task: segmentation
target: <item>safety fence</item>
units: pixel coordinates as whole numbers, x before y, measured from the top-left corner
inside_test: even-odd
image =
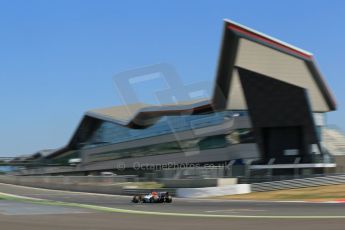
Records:
[[[342,175],[327,176],[310,178],[298,179],[287,180],[277,181],[268,182],[256,183],[252,183],[251,186],[251,191],[254,192],[272,191],[276,190],[289,189],[301,188],[317,186],[345,184],[345,174],[340,174]]]

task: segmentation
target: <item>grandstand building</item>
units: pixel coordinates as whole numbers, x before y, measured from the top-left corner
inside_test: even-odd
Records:
[[[93,110],[86,112],[73,136],[66,146],[46,156],[44,161],[64,165],[72,158],[82,158],[77,170],[85,173],[123,169],[130,170],[141,164],[159,165],[164,164],[176,165],[191,164],[227,164],[231,163],[250,164],[252,169],[271,168],[278,173],[290,173],[290,169],[298,167],[316,172],[325,168],[336,166],[329,159],[321,144],[324,113],[336,110],[336,104],[332,95],[316,65],[312,54],[281,41],[231,21],[225,19],[221,50],[214,85],[213,96],[199,100],[184,101],[183,103],[154,106],[140,103]]]

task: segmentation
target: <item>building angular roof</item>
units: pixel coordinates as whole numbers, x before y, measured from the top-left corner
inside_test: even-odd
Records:
[[[307,90],[313,112],[326,112],[336,110],[336,102],[324,79],[318,69],[312,54],[306,51],[232,21],[225,19],[221,48],[215,80],[215,84],[212,98],[178,103],[173,105],[151,105],[139,103],[135,104],[98,109],[91,110],[86,113],[71,140],[65,147],[51,154],[51,156],[59,155],[72,147],[79,134],[84,121],[88,119],[95,119],[108,121],[132,128],[144,128],[153,124],[163,116],[192,114],[230,109],[235,110],[246,110],[247,108],[238,76],[237,67],[254,71],[281,81],[291,84],[299,86]]]
[[[218,109],[247,109],[238,81],[237,67],[242,68],[268,76],[278,80],[304,88],[307,90],[311,106],[312,112],[326,112],[336,110],[336,103],[334,98],[319,70],[313,56],[310,52],[303,50],[237,23],[226,19],[224,25],[223,38],[219,60],[214,93],[212,101]]]
[[[106,108],[90,110],[84,115],[98,119],[116,123],[125,126],[130,126],[132,127],[138,125],[143,127],[151,125],[163,116],[176,115],[183,115],[192,114],[202,109],[210,106],[209,100],[205,99],[198,99],[184,102],[180,102],[176,104],[152,105],[145,104],[141,103],[119,106],[110,107]]]
[[[285,82],[302,87],[307,89],[313,112],[324,112],[331,111],[336,109],[335,101],[322,76],[318,70],[311,53],[247,27],[232,21],[225,19],[223,39],[219,61],[213,98],[194,101],[181,102],[173,105],[151,105],[140,103],[135,104],[90,110],[85,114],[88,116],[117,123],[126,126],[133,126],[133,123],[144,126],[151,124],[161,116],[191,113],[207,106],[216,110],[230,109],[239,110],[247,110],[246,104],[238,78],[237,67],[243,68],[266,75]]]

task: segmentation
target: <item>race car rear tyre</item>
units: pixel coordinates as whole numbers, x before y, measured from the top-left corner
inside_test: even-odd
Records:
[[[172,202],[172,198],[173,197],[169,196],[165,198],[165,202],[167,203],[171,203]]]

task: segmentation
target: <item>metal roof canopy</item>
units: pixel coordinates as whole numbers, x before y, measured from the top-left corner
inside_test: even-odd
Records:
[[[241,86],[239,82],[236,67],[240,67],[269,76],[275,79],[289,83],[307,89],[311,105],[312,112],[328,112],[336,109],[336,104],[334,99],[317,67],[312,54],[308,52],[276,39],[229,20],[225,20],[224,26],[223,37],[216,78],[216,82],[212,101],[216,110],[229,109],[234,109],[245,110],[247,107],[243,95]]]
[[[141,104],[118,106],[109,108],[92,110],[86,113],[88,116],[117,123],[120,125],[132,127],[136,124],[145,126],[155,122],[162,116],[175,115],[204,111],[211,107],[216,110],[232,109],[235,110],[246,110],[247,108],[240,83],[238,77],[236,67],[240,67],[269,76],[275,79],[295,85],[307,89],[313,112],[328,112],[336,109],[336,104],[331,93],[317,68],[314,60],[312,54],[308,52],[229,20],[225,20],[222,45],[219,60],[213,97],[210,100],[185,102],[174,105],[166,105],[156,106]]]

